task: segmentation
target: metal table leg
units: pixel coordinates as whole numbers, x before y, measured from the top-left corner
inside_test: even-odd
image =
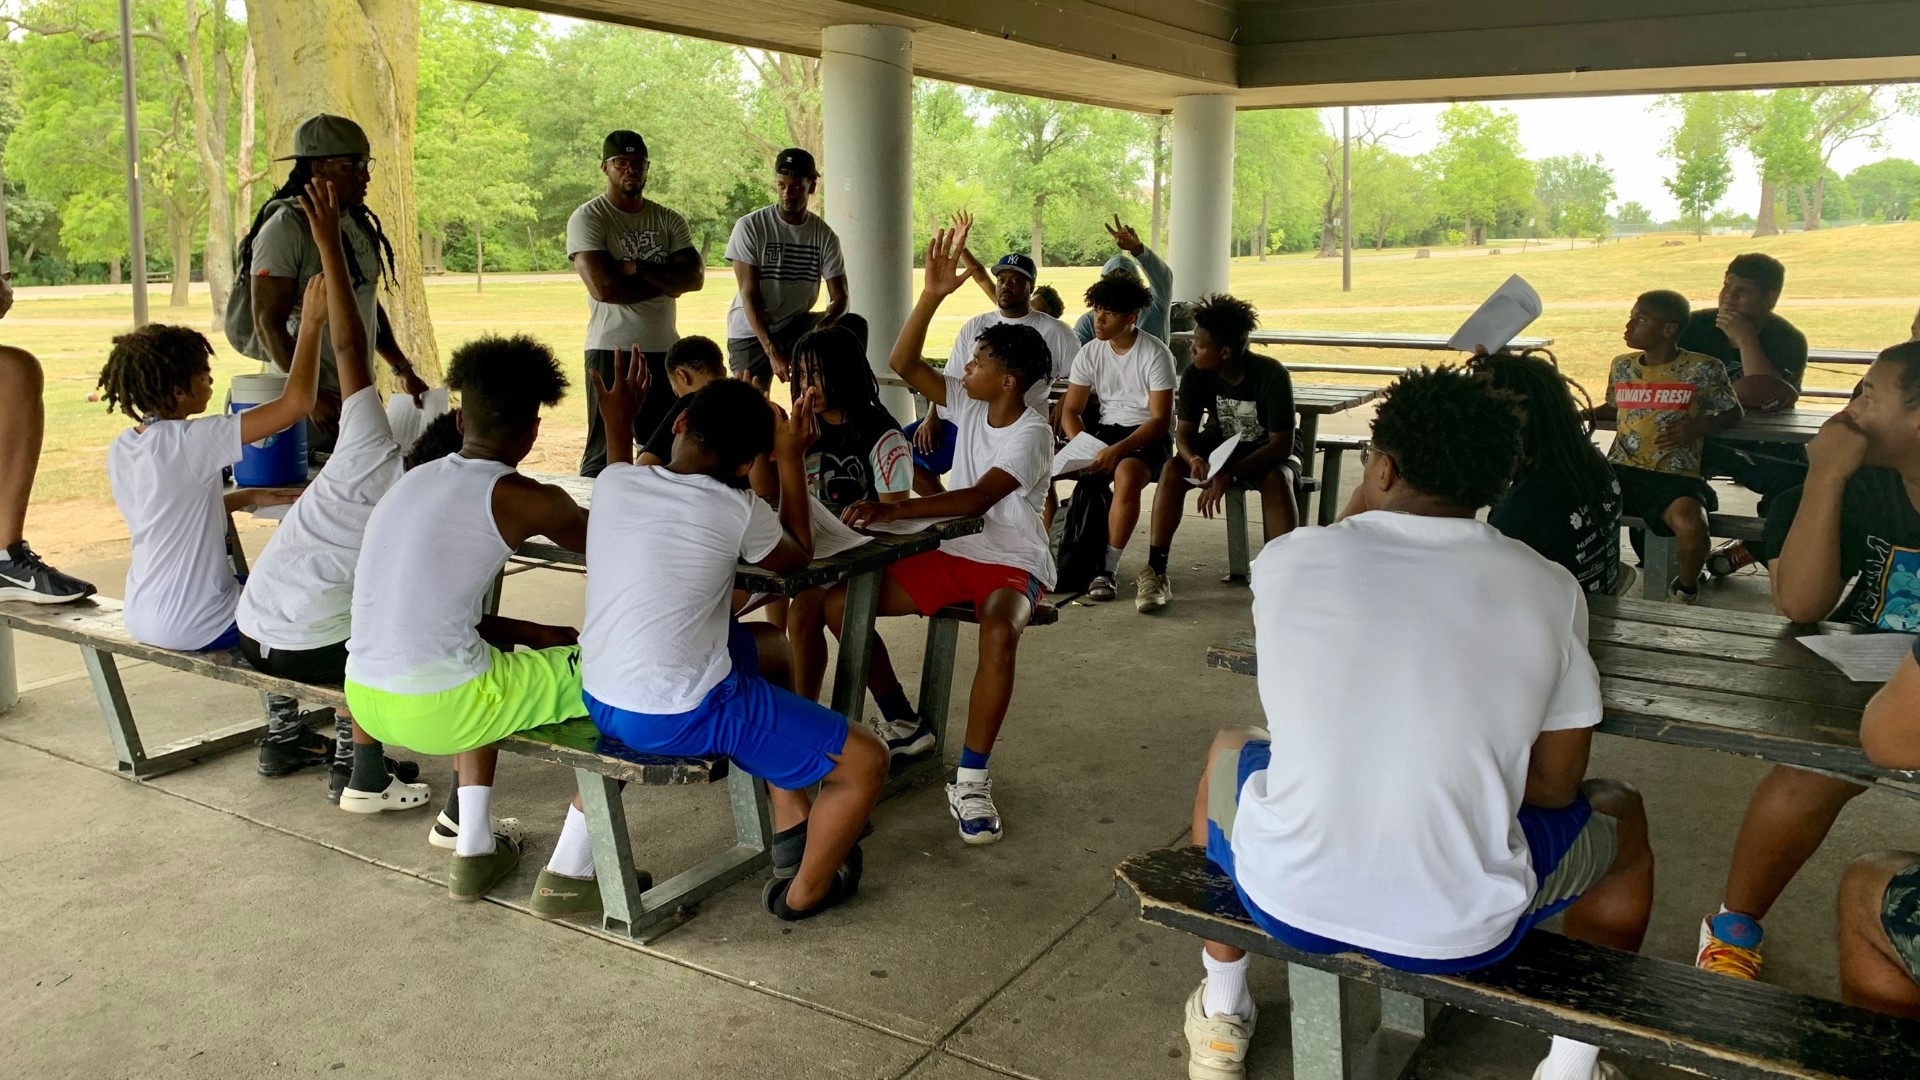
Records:
[[[1649,528],[1645,533],[1645,562],[1642,568],[1642,597],[1647,601],[1667,601],[1668,584],[1678,575],[1678,563],[1677,546],[1674,537],[1657,535]]]
[[[9,712],[16,705],[18,698],[18,686],[12,629],[9,624],[0,621],[0,715]]]
[[[151,754],[147,753],[118,673],[112,654],[82,645],[81,652],[115,751],[120,774],[136,780],[149,780],[192,764],[225,750],[253,744],[266,733],[266,724],[257,721],[232,725],[163,746]]]
[[[1370,988],[1317,969],[1289,963],[1288,970],[1293,1057],[1293,1080],[1400,1080],[1413,1074],[1438,1009],[1415,996],[1389,990],[1379,990],[1379,1025],[1359,1047],[1350,1052],[1348,1035],[1357,994]]]
[[[1316,476],[1317,434],[1319,415],[1311,413],[1302,413],[1299,417],[1299,425],[1296,443],[1304,448],[1301,456],[1301,476],[1306,477]],[[1310,512],[1313,495],[1309,493],[1303,496],[1302,503],[1297,509],[1297,521],[1301,523],[1314,520]],[[1323,507],[1329,494],[1323,487],[1318,496]]]
[[[852,576],[848,579],[832,699],[832,708],[854,722],[860,721],[863,713],[872,653],[872,640],[883,573],[882,569],[876,568]]]
[[[941,776],[944,771],[944,755],[950,707],[955,653],[960,622],[952,619],[936,617],[929,619],[921,675],[918,703],[919,715],[934,729],[935,745],[931,751],[892,770],[882,792],[882,797],[886,798]]]

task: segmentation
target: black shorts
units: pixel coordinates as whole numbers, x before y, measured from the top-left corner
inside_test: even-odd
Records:
[[[1148,468],[1150,481],[1158,480],[1158,475],[1171,455],[1171,441],[1163,434],[1160,438],[1134,450],[1126,458],[1140,460]],[[1110,446],[1128,438],[1138,429],[1138,425],[1100,424],[1090,424],[1085,427],[1087,432]]]
[[[1623,516],[1640,518],[1648,531],[1658,536],[1670,537],[1674,534],[1664,521],[1665,510],[1676,500],[1688,497],[1695,498],[1709,514],[1718,509],[1717,495],[1704,478],[1664,473],[1615,464],[1613,468],[1621,490]]]
[[[730,338],[726,339],[729,368],[738,378],[758,378],[763,388],[770,390],[775,382],[770,359],[757,337]],[[813,329],[820,316],[819,312],[808,312],[796,316],[771,334],[776,343],[789,353],[801,336]]]
[[[250,665],[262,673],[299,682],[317,685],[338,686],[343,683],[347,658],[346,642],[342,642],[307,650],[270,649],[241,633],[239,648]]]

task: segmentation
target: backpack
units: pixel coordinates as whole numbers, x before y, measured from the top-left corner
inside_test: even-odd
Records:
[[[1060,536],[1057,544],[1055,594],[1064,597],[1084,592],[1095,576],[1103,572],[1108,533],[1108,519],[1111,502],[1110,476],[1103,474],[1081,478],[1076,483],[1072,495],[1060,508],[1056,521]]]
[[[224,332],[229,345],[242,355],[264,362],[271,360],[266,349],[259,341],[251,302],[251,262],[243,262],[238,248],[235,249],[235,279],[229,293],[224,316]],[[296,200],[279,200],[269,203],[267,211],[261,222],[262,227],[285,208],[296,214],[302,213]]]

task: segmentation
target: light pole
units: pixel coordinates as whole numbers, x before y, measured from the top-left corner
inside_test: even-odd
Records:
[[[1351,292],[1351,168],[1350,137],[1350,107],[1342,106],[1342,200],[1341,223],[1342,245],[1342,292]]]
[[[131,0],[119,0],[120,33],[123,85],[123,112],[126,148],[125,166],[130,232],[130,258],[132,273],[134,320],[136,328],[149,322],[144,235],[144,217],[138,166],[138,123],[135,91],[130,4]]]

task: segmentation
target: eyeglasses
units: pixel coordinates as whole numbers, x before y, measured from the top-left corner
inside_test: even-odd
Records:
[[[1360,450],[1360,461],[1363,468],[1369,465],[1375,457],[1380,456],[1385,453],[1370,442],[1363,445]]]
[[[363,175],[370,174],[373,164],[371,157],[335,157],[321,160],[337,165],[347,172]]]
[[[605,159],[604,164],[614,169],[637,173],[647,170],[649,158],[623,155]]]

